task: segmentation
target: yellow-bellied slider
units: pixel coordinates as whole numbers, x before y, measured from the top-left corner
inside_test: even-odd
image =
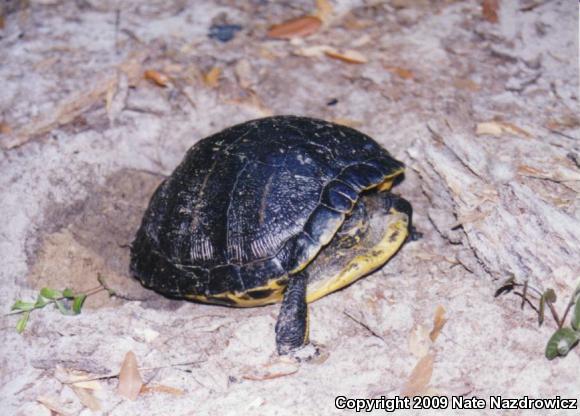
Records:
[[[169,296],[225,305],[248,307],[283,301],[276,328],[277,350],[283,355],[308,343],[307,303],[343,287],[382,266],[405,242],[411,229],[412,208],[407,201],[389,192],[394,182],[403,174],[404,166],[371,138],[354,129],[316,119],[292,116],[274,116],[239,124],[199,141],[187,153],[183,161],[154,193],[131,248],[131,272],[147,287]]]

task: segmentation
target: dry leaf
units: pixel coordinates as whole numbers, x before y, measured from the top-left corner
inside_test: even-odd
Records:
[[[498,23],[498,16],[499,0],[482,0],[482,11],[484,19],[490,22],[494,23]]]
[[[438,305],[435,312],[434,320],[433,324],[433,328],[430,333],[429,336],[432,342],[435,342],[447,320],[445,318],[445,311],[444,306]]]
[[[75,92],[64,99],[48,111],[40,115],[23,126],[14,129],[15,131],[10,140],[4,140],[0,143],[0,147],[7,149],[15,148],[22,145],[30,140],[34,137],[37,137],[59,125],[64,125],[74,120],[82,113],[97,102],[104,99],[112,84],[118,82],[118,76],[116,72],[111,75],[107,75],[84,90]],[[127,60],[118,67],[127,77],[130,86],[136,85],[138,79],[141,79],[142,72],[141,65],[148,55],[146,51],[140,51],[130,55]]]
[[[432,387],[428,387],[423,394],[425,396],[441,396],[446,395],[445,392],[439,389]]]
[[[77,387],[90,390],[102,390],[102,384],[97,380],[89,380],[85,381],[81,381],[69,383],[74,387]]]
[[[389,72],[393,73],[402,78],[407,80],[408,79],[413,79],[414,77],[414,73],[410,70],[405,68],[394,66],[390,67],[386,67],[386,68]]]
[[[354,48],[359,48],[364,46],[371,42],[372,40],[371,36],[367,34],[364,35],[350,42],[350,46]]]
[[[141,394],[154,393],[163,393],[170,394],[176,396],[180,396],[184,394],[184,391],[181,389],[169,386],[163,385],[157,384],[159,385],[150,385],[152,386],[143,385],[141,389]]]
[[[556,119],[551,119],[547,122],[546,127],[552,130],[556,130],[568,128],[574,128],[580,126],[580,118],[573,115],[568,114]]]
[[[478,123],[476,127],[476,135],[489,135],[497,137],[501,136],[503,132],[503,129],[501,125],[495,122],[485,122],[481,123]]]
[[[532,137],[532,134],[531,134],[525,130],[519,127],[507,122],[500,122],[504,130],[508,133],[521,136],[527,138]]]
[[[338,124],[353,128],[358,128],[362,126],[363,124],[361,121],[352,119],[344,118],[334,118],[332,121],[337,124]]]
[[[91,410],[91,411],[96,412],[101,410],[101,405],[97,398],[92,395],[89,390],[82,388],[73,386],[72,388],[75,393],[83,405]]]
[[[520,165],[517,170],[519,174],[520,174],[528,176],[538,176],[542,177],[546,176],[546,172],[543,171],[526,165]]]
[[[282,39],[291,39],[297,37],[306,37],[318,31],[321,26],[322,22],[317,16],[304,16],[303,17],[295,18],[279,24],[271,26],[267,34],[268,37]]]
[[[241,59],[235,65],[234,69],[238,82],[243,89],[248,89],[252,84],[251,78],[252,74],[252,67],[247,59]]]
[[[360,30],[368,28],[376,24],[372,19],[361,19],[357,17],[351,13],[348,13],[342,20],[342,24],[345,29],[353,31],[354,30]]]
[[[478,222],[486,218],[490,215],[490,212],[485,211],[481,211],[477,210],[472,210],[467,212],[461,213],[458,217],[458,221],[450,226],[451,229],[468,224]],[[496,202],[492,200],[488,199],[490,202]]]
[[[297,364],[286,362],[279,361],[281,362],[277,362],[259,367],[253,368],[247,373],[241,377],[248,380],[258,381],[267,380],[281,377],[290,375],[296,373],[299,368]]]
[[[492,121],[486,122],[478,123],[476,127],[476,135],[489,135],[499,137],[505,134],[509,134],[516,135],[521,137],[528,138],[532,136],[529,132],[514,125],[510,123],[501,121]]]
[[[357,51],[353,50],[345,50],[340,52],[332,48],[329,49],[324,52],[328,56],[334,59],[340,60],[347,63],[354,64],[360,64],[367,63],[368,59],[361,53]]]
[[[481,89],[480,85],[473,81],[469,79],[463,78],[456,78],[453,82],[454,87],[470,91],[475,92],[479,91]]]
[[[221,69],[218,67],[213,67],[209,72],[204,75],[203,80],[205,84],[211,88],[216,88],[219,84],[219,79],[221,75]]]
[[[105,109],[110,120],[113,117],[111,117],[113,105],[113,100],[117,91],[118,87],[118,83],[116,81],[115,83],[111,83],[108,87],[105,96]]]
[[[412,354],[418,358],[421,358],[427,355],[428,352],[431,345],[430,337],[430,333],[428,329],[422,325],[417,325],[410,333],[408,341],[409,345],[409,349]]]
[[[402,391],[402,395],[410,397],[420,395],[425,392],[432,376],[434,360],[434,354],[429,354],[420,359],[411,373]]]
[[[167,87],[170,83],[170,78],[166,75],[165,74],[155,70],[146,70],[144,73],[144,78],[147,80],[152,82],[158,86],[165,87]]]
[[[67,384],[76,387],[93,390],[101,390],[102,386],[100,382],[91,374],[84,371],[65,368],[57,364],[54,373],[55,378],[63,384]]]
[[[137,361],[135,355],[131,350],[126,355],[123,362],[119,375],[118,394],[130,400],[135,400],[138,396],[143,385],[143,381],[139,372]]]
[[[327,51],[331,51],[334,49],[327,45],[316,45],[312,46],[298,48],[293,52],[297,55],[307,57],[319,57],[325,55]]]
[[[8,124],[4,122],[0,122],[0,134],[9,134],[13,131],[12,130]]]
[[[317,9],[316,16],[317,17],[321,20],[326,23],[328,23],[333,12],[333,8],[332,5],[329,0],[316,0]]]
[[[66,416],[73,415],[73,412],[66,409],[59,403],[58,399],[54,397],[42,396],[38,396],[35,400],[47,408],[52,412],[58,415],[62,416]]]
[[[264,104],[260,98],[252,89],[247,90],[247,94],[245,98],[241,99],[226,99],[225,102],[229,104],[239,105],[249,107],[253,110],[258,110],[260,117],[265,117],[272,116],[273,112],[268,106]]]

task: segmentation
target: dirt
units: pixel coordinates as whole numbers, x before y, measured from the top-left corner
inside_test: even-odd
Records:
[[[543,356],[546,342],[557,327],[549,312],[540,327],[534,298],[529,304],[513,293],[494,297],[501,281],[513,274],[541,290],[552,287],[559,297],[554,307],[561,314],[577,282],[580,231],[577,4],[564,1],[500,1],[496,19],[476,1],[306,2],[123,2],[70,2],[52,1],[6,2],[0,16],[1,79],[5,80],[0,98],[0,210],[1,302],[6,314],[16,299],[33,300],[41,287],[86,291],[99,285],[99,274],[118,295],[112,298],[104,291],[88,298],[80,316],[64,316],[50,306],[32,313],[24,334],[15,333],[16,315],[0,318],[0,402],[6,414],[125,414],[225,415],[346,414],[335,407],[335,397],[376,398],[405,394],[477,397],[580,398],[578,347],[565,358],[549,361]],[[241,310],[167,299],[141,287],[128,274],[129,245],[152,192],[196,141],[231,124],[271,114],[301,114],[348,124],[372,136],[408,166],[405,181],[395,189],[413,204],[416,226],[424,238],[407,244],[386,266],[361,281],[310,305],[310,337],[321,353],[307,363],[280,357],[275,354],[274,331],[279,305]],[[149,390],[132,402],[117,395],[118,374],[127,351],[134,351]],[[316,12],[323,19],[322,27],[306,38],[279,40],[265,36],[270,25]],[[241,25],[227,42],[207,37],[212,25]],[[354,64],[325,53],[328,47],[347,55],[351,49],[362,55],[364,63]],[[75,371],[97,380],[81,390],[65,381]],[[480,414],[496,414],[487,406]],[[576,414],[562,410],[548,414]]]

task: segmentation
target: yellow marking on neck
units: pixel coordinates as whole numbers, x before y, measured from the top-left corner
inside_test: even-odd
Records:
[[[307,303],[313,302],[326,295],[344,287],[375,270],[379,268],[389,260],[398,250],[402,246],[406,239],[408,234],[408,216],[391,208],[389,216],[393,218],[380,242],[363,254],[356,257],[348,263],[344,269],[340,271],[337,275],[329,279],[325,279],[318,284],[314,283],[308,287],[307,294]]]

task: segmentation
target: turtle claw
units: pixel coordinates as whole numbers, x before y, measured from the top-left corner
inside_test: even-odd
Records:
[[[414,226],[411,226],[409,230],[408,242],[409,241],[417,241],[423,238],[424,234],[416,229]]]

